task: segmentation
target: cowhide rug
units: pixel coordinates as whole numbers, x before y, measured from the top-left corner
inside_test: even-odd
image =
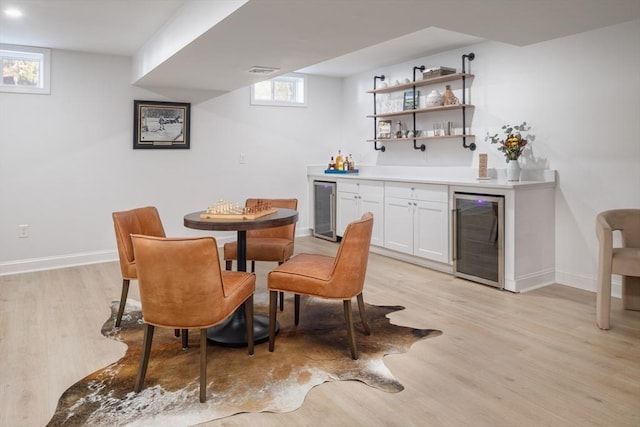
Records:
[[[300,323],[296,329],[293,323],[293,297],[287,298],[284,312],[277,312],[281,327],[272,354],[268,350],[268,343],[256,344],[254,356],[248,356],[246,348],[233,348],[210,345],[208,356],[207,383],[207,402],[199,403],[199,332],[193,329],[189,336],[189,348],[183,352],[180,338],[176,338],[172,329],[156,328],[143,390],[138,395],[132,391],[139,366],[143,332],[139,303],[129,299],[121,328],[113,328],[118,302],[111,303],[112,315],[101,329],[106,337],[126,343],[128,348],[123,358],[79,381],[63,393],[48,426],[69,425],[154,425],[183,426],[196,424],[245,412],[288,412],[299,408],[310,389],[327,381],[357,380],[386,392],[399,392],[404,388],[392,375],[383,362],[384,355],[406,352],[417,340],[441,335],[441,331],[410,328],[392,325],[386,315],[404,308],[399,306],[365,306],[372,335],[365,337],[355,303],[353,314],[360,360],[351,360],[342,303],[302,296]],[[267,314],[267,302],[256,299],[255,313]]]

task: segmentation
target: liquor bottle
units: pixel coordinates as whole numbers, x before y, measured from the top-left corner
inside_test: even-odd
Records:
[[[335,169],[335,165],[334,158],[332,155],[331,158],[330,162],[328,166],[328,170],[333,170]]]
[[[339,150],[335,160],[336,168],[338,170],[343,170],[343,159],[341,155],[341,150]]]
[[[344,171],[348,171],[349,169],[350,160],[349,162],[349,156],[345,156],[345,159],[343,165],[343,169]]]
[[[355,170],[355,162],[353,158],[352,154],[349,154],[349,170]]]

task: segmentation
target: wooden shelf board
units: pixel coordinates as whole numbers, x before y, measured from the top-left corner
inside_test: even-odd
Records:
[[[464,73],[457,73],[448,75],[432,77],[427,79],[417,80],[414,82],[403,84],[390,86],[367,91],[367,93],[375,94],[382,93],[388,93],[400,91],[411,90],[414,86],[418,87],[442,83],[457,80],[461,80],[463,76],[467,79],[473,78],[474,74]]]
[[[440,139],[461,139],[462,137],[471,138],[475,138],[475,134],[466,134],[464,135],[460,134],[458,135],[431,136],[422,137],[408,138],[398,138],[376,139],[370,139],[365,141],[370,142],[403,142],[417,140],[415,141],[420,141]]]
[[[474,108],[475,106],[471,104],[455,104],[457,105],[452,105],[432,107],[409,110],[400,111],[387,113],[383,113],[367,115],[367,118],[379,118],[392,117],[411,114],[416,113],[429,113],[441,111],[446,111],[459,109],[466,108]]]

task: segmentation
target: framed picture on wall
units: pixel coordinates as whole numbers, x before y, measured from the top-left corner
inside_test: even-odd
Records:
[[[387,139],[391,138],[391,120],[380,120],[377,124],[377,138],[380,139]]]
[[[134,100],[134,130],[133,149],[190,149],[190,103],[167,102]]]
[[[417,108],[418,104],[418,100],[420,93],[417,89],[414,93],[413,89],[412,91],[405,91],[404,93],[404,97],[403,110],[412,110]]]

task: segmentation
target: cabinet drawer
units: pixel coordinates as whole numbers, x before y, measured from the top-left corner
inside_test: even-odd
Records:
[[[356,193],[364,195],[365,194],[383,194],[383,183],[378,181],[354,180],[342,180],[338,181],[337,186],[337,191],[344,192]]]
[[[413,183],[391,182],[385,182],[385,196],[390,197],[403,198],[417,200],[422,200],[448,203],[448,189],[446,185]]]
[[[446,203],[448,202],[448,188],[446,185],[428,184],[420,184],[416,186],[415,195],[416,199],[430,201]]]

